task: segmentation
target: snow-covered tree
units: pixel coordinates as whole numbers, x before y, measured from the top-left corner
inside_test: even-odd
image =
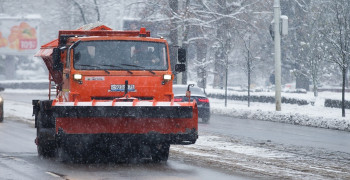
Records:
[[[310,26],[309,17],[308,19],[309,14],[310,4],[311,0],[281,0],[281,6],[282,14],[289,16],[289,31],[288,36],[282,39],[282,72],[288,72],[286,73],[282,73],[282,81],[288,81],[292,79],[290,72],[291,70],[298,73],[294,73],[296,81],[296,88],[300,88],[304,89],[309,90],[309,77],[305,75],[304,69],[301,64],[304,60],[304,52],[301,52],[301,42],[308,42],[308,36],[312,32],[309,32]]]
[[[333,0],[335,1],[330,1],[326,7],[326,12],[331,15],[331,18],[325,19],[329,21],[327,21],[327,26],[325,27],[324,36],[327,43],[330,47],[330,51],[328,52],[332,54],[332,61],[338,65],[342,73],[342,116],[345,117],[345,97],[346,77],[350,64],[350,1],[346,0]]]
[[[206,87],[207,77],[210,72],[214,75],[213,87],[223,88],[224,84],[225,70],[232,63],[233,59],[231,58],[234,47],[232,45],[237,37],[236,31],[241,30],[259,28],[259,18],[263,17],[256,11],[266,11],[266,2],[254,0],[245,1],[235,0],[217,0],[213,1],[205,0],[181,0],[175,1],[161,0],[156,2],[152,1],[147,1],[145,10],[143,13],[146,20],[155,23],[162,23],[166,25],[162,27],[168,27],[168,32],[172,32],[176,29],[183,47],[188,48],[189,60],[189,66],[191,70],[195,70],[196,74],[193,76],[197,78],[197,84],[202,87]],[[175,36],[174,33],[169,33],[170,37]],[[260,31],[258,38],[264,31]],[[266,35],[261,43],[266,40]]]
[[[294,61],[298,64],[298,69],[294,69],[293,72],[296,76],[301,76],[306,77],[312,81],[314,96],[318,96],[318,87],[322,74],[321,72],[323,71],[326,64],[326,58],[327,46],[325,46],[324,37],[322,34],[322,31],[325,25],[324,22],[324,13],[322,10],[322,6],[324,2],[320,1],[311,1],[308,6],[304,7],[305,11],[307,12],[307,16],[304,17],[304,21],[305,25],[303,26],[304,32],[302,36],[304,41],[300,41],[298,47],[298,54],[299,58]]]

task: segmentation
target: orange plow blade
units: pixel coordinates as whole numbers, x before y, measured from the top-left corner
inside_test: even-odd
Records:
[[[155,103],[151,101],[127,102],[93,102],[54,102],[52,108],[54,117],[56,118],[56,133],[73,134],[144,134],[142,135],[153,134],[166,135],[173,144],[188,144],[188,142],[195,142],[198,136],[198,112],[196,103],[182,103],[160,102]]]

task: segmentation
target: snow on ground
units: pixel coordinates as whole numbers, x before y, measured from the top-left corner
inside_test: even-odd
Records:
[[[275,144],[272,142],[247,142],[241,139],[236,139],[232,137],[221,137],[217,135],[207,134],[200,133],[196,144],[190,145],[172,145],[170,151],[170,158],[177,159],[190,163],[210,167],[222,169],[229,173],[255,174],[259,177],[278,179],[349,179],[350,168],[347,163],[339,160],[348,158],[347,156],[330,154],[321,150],[309,149],[305,147],[298,147]],[[321,93],[314,106],[310,105],[301,106],[288,104],[282,104],[282,112],[275,112],[275,105],[270,103],[260,103],[252,102],[250,107],[247,106],[247,102],[229,100],[226,108],[223,99],[210,99],[212,113],[243,118],[248,118],[286,123],[336,129],[349,131],[350,124],[349,120],[350,114],[347,109],[346,118],[341,118],[341,109],[331,108],[324,108],[322,101],[327,97],[337,97],[339,94],[329,93]],[[5,121],[19,119],[34,124],[34,117],[32,117],[32,107],[31,103],[18,102],[5,99],[4,107]],[[6,89],[4,93],[9,93],[16,94],[20,93],[33,94],[47,94],[47,90],[20,90]],[[307,94],[302,94],[303,98],[309,98],[313,95]],[[312,152],[313,156],[308,156],[309,152]],[[322,158],[327,156],[327,160]]]
[[[48,90],[46,89],[13,89],[7,88],[4,93],[19,94],[37,94],[46,95],[48,94]]]
[[[34,124],[34,116],[32,116],[33,111],[33,107],[31,103],[32,102],[23,102],[15,101],[4,99],[4,115],[5,119],[8,118],[23,121]],[[5,91],[0,93],[3,94],[7,93],[12,94],[27,94],[25,95],[38,94],[46,95],[48,94],[48,90],[27,89],[5,89]]]
[[[301,93],[289,93],[287,92],[292,90],[284,90],[286,91],[281,93],[282,97],[299,99],[303,99],[309,101],[307,102],[317,101],[321,101],[318,103],[322,103],[323,100],[327,98],[330,99],[341,100],[341,93],[331,92],[319,92],[317,98],[314,97],[313,92]],[[263,92],[251,92],[250,94],[253,96],[270,96],[274,97],[275,96],[275,92],[273,91],[265,91]],[[206,89],[206,93],[217,94],[225,94],[225,91],[220,89]],[[232,91],[228,91],[228,96],[233,95],[241,95],[241,96],[249,94],[246,92]],[[345,96],[348,100],[350,97],[350,93],[346,93]]]
[[[14,101],[9,101],[5,100],[4,103],[4,115],[5,119],[7,118],[16,119],[28,122],[34,124],[34,118],[32,115],[33,109],[32,105],[27,103]]]
[[[259,120],[270,121],[293,124],[316,127],[350,131],[350,110],[346,108],[346,117],[341,117],[341,109],[324,107],[324,102],[326,98],[335,99],[341,99],[341,93],[320,92],[318,97],[314,98],[313,93],[309,92],[306,94],[286,93],[282,93],[282,96],[286,97],[302,99],[315,102],[314,105],[304,105],[300,106],[292,104],[282,104],[282,111],[275,111],[275,103],[267,103],[251,102],[249,108],[247,101],[240,101],[228,100],[227,107],[225,107],[225,99],[220,99],[210,98],[211,108],[211,112],[214,114],[218,114],[246,119],[255,119]],[[252,95],[267,95],[274,96],[274,92],[263,92],[259,93],[252,93]],[[350,93],[346,93],[346,97],[349,97]]]
[[[21,83],[49,83],[49,80],[47,79],[35,79],[33,80],[1,80],[0,83],[2,84],[6,84]]]
[[[229,137],[214,136],[210,134],[200,134],[196,143],[192,145],[171,145],[170,158],[177,159],[193,164],[209,167],[222,169],[228,173],[248,175],[249,176],[257,176],[258,179],[334,179],[350,179],[350,168],[347,161],[341,161],[344,159],[348,159],[348,155],[338,155],[311,148],[303,147],[288,146],[274,143],[269,141],[265,142],[247,142],[239,138]]]

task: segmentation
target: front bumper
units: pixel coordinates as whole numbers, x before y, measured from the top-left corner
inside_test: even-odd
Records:
[[[67,135],[79,135],[81,134],[88,135],[109,134],[115,136],[121,136],[125,135],[129,137],[137,136],[141,136],[149,138],[149,136],[163,139],[174,144],[183,144],[195,142],[198,136],[198,111],[196,103],[182,103],[160,102],[139,101],[139,102],[105,102],[81,102],[77,103],[71,102],[53,103],[51,108],[55,121],[55,130],[57,135],[61,132]]]

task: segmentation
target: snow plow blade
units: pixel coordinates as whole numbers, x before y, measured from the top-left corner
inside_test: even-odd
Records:
[[[158,137],[166,138],[170,142],[173,144],[194,144],[198,136],[198,113],[196,103],[147,102],[138,101],[138,102],[66,102],[53,102],[52,109],[53,115],[56,120],[56,133],[59,134],[69,135],[88,134],[105,134],[118,136],[130,134],[151,135],[159,135]]]

